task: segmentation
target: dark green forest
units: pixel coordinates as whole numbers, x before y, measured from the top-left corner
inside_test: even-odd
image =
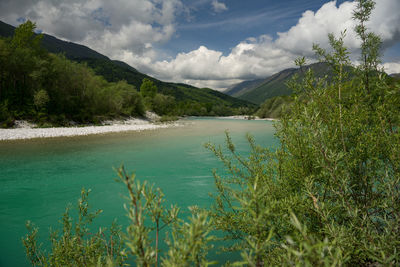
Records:
[[[25,119],[34,121],[44,125],[48,123],[55,125],[66,125],[71,121],[79,123],[95,122],[103,117],[124,116],[141,116],[145,111],[141,96],[134,87],[123,81],[110,83],[103,78],[94,74],[92,70],[85,65],[73,62],[60,55],[51,54],[41,47],[41,35],[34,35],[35,24],[28,21],[17,28],[13,37],[6,39],[0,39],[1,66],[0,95],[0,103],[1,115],[0,120],[4,126],[12,126],[13,119]]]
[[[35,34],[35,24],[29,21],[17,27],[11,37],[0,38],[0,126],[5,127],[12,127],[15,120],[24,119],[32,121],[43,127],[77,124],[98,123],[105,119],[132,116],[143,116],[146,110],[154,111],[159,115],[171,118],[188,115],[203,116],[219,116],[241,114],[249,114],[254,112],[256,105],[237,99],[209,89],[201,89],[181,84],[164,83],[141,73],[123,62],[113,61],[94,51],[82,46],[64,42],[47,35]],[[155,86],[156,93],[150,96],[141,94],[142,83],[150,83]],[[45,47],[50,47],[54,51],[63,51],[64,46],[68,48],[68,53],[62,54],[49,53]],[[8,34],[5,27],[3,22],[2,32]],[[86,58],[81,57],[86,53]],[[46,42],[42,42],[45,36]],[[70,60],[66,56],[75,60]]]

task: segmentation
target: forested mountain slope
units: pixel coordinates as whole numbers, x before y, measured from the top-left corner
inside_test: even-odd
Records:
[[[95,74],[103,76],[109,82],[115,82],[125,80],[129,84],[134,85],[138,91],[144,78],[148,78],[154,82],[158,88],[159,93],[172,96],[179,102],[185,102],[185,105],[191,105],[194,109],[198,109],[198,105],[204,107],[208,107],[217,105],[222,107],[235,108],[245,108],[254,109],[256,105],[227,95],[223,93],[206,88],[198,88],[185,84],[164,82],[149,76],[138,71],[134,68],[123,62],[109,59],[108,57],[97,52],[85,46],[61,40],[50,35],[43,34],[42,45],[49,52],[58,54],[61,53],[67,58],[74,61],[85,63],[95,71]],[[0,21],[0,36],[7,37],[11,37],[14,33],[15,27]]]
[[[328,65],[325,63],[315,63],[305,66],[301,69],[295,68],[286,69],[271,76],[264,79],[259,79],[251,81],[245,81],[234,86],[225,91],[226,94],[245,100],[249,101],[253,103],[260,104],[266,100],[276,96],[281,96],[293,94],[291,90],[286,84],[295,74],[298,74],[300,80],[307,69],[311,68],[314,72],[317,77],[322,77],[326,75],[332,75]]]

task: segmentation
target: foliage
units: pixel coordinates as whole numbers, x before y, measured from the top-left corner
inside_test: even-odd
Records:
[[[189,222],[185,222],[178,217],[180,209],[175,206],[171,206],[168,210],[165,206],[164,194],[159,188],[155,189],[144,182],[143,184],[136,180],[134,174],[128,176],[123,167],[118,169],[118,176],[128,189],[130,205],[127,209],[128,215],[131,222],[127,229],[127,234],[125,238],[128,249],[127,253],[134,256],[138,266],[158,266],[159,260],[159,244],[160,240],[159,236],[162,229],[170,225],[172,240],[169,237],[166,242],[169,246],[170,250],[162,260],[162,266],[189,266],[190,262],[194,263],[198,263],[198,266],[207,266],[208,263],[205,257],[208,249],[207,243],[213,238],[209,236],[211,223],[207,217],[206,211],[199,211],[193,207],[191,209],[192,216],[189,220]],[[155,233],[155,238],[154,247],[150,234],[154,229]],[[152,224],[146,222],[148,219]]]
[[[144,78],[142,82],[142,84],[140,88],[140,92],[142,96],[146,98],[147,97],[151,99],[153,99],[156,95],[158,90],[157,89],[156,85],[150,80],[146,78]]]
[[[124,80],[129,84],[139,89],[144,78],[150,79],[158,88],[158,93],[174,97],[177,103],[196,102],[204,106],[209,105],[223,104],[229,107],[233,110],[241,107],[253,110],[258,105],[232,97],[220,92],[211,89],[201,88],[197,88],[186,84],[165,82],[156,79],[139,72],[134,68],[123,62],[116,60],[111,60],[105,56],[85,46],[69,42],[63,41],[47,34],[43,34],[41,46],[51,53],[58,54],[62,54],[70,60],[86,64],[94,71],[96,75],[99,75],[109,82],[116,82]],[[6,37],[12,36],[14,31],[14,27],[0,21],[0,35]],[[182,114],[174,114],[177,115],[185,115],[184,110]]]
[[[178,120],[178,117],[174,116],[165,115],[161,117],[159,121],[161,122],[165,122],[176,121]]]
[[[89,206],[87,200],[89,192],[82,189],[81,198],[78,202],[78,215],[75,221],[70,215],[70,208],[67,207],[61,221],[62,227],[62,233],[60,234],[56,231],[51,231],[50,236],[51,252],[46,254],[41,248],[37,241],[38,228],[28,221],[26,225],[29,233],[22,240],[25,247],[27,256],[30,262],[34,266],[103,266],[113,264],[122,266],[125,261],[126,257],[121,254],[122,245],[121,230],[116,224],[112,225],[107,234],[107,230],[101,228],[95,233],[90,232],[89,227],[92,221],[103,211],[89,212]]]
[[[33,100],[34,104],[38,109],[45,108],[45,107],[49,101],[50,100],[48,94],[45,90],[42,89],[38,91],[34,94],[34,98]]]
[[[1,63],[0,72],[0,103],[8,102],[9,117],[13,116],[19,119],[29,119],[39,121],[44,118],[55,124],[65,124],[72,120],[78,122],[95,122],[97,117],[118,116],[139,116],[144,114],[142,99],[134,87],[122,81],[115,83],[106,82],[102,77],[94,75],[93,71],[85,65],[72,62],[60,55],[49,54],[40,47],[41,35],[34,35],[35,24],[29,21],[16,28],[14,36],[10,39],[0,39],[0,59]]]
[[[142,74],[131,67],[121,62],[111,60],[87,48],[76,45],[69,45],[48,35],[34,34],[35,24],[28,21],[15,29],[15,34],[7,39],[0,39],[0,103],[8,102],[8,116],[0,120],[2,126],[8,126],[14,119],[24,119],[36,121],[39,125],[68,125],[72,121],[80,123],[97,123],[102,119],[123,116],[142,116],[146,109],[154,111],[160,115],[178,116],[187,115],[230,115],[243,112],[245,107],[249,113],[253,112],[254,105],[233,98],[210,89],[202,89],[180,84],[164,83]],[[66,56],[83,63],[72,62],[63,55],[50,54],[40,46],[42,39],[46,41],[44,47],[55,45],[51,51],[59,52],[67,48]],[[83,59],[79,57],[87,52],[90,58]],[[140,95],[137,91],[135,85],[140,87]],[[137,85],[140,78],[144,81]],[[95,75],[95,72],[105,77]]]
[[[233,248],[249,252],[243,254],[244,264],[259,266],[284,264],[301,266],[364,265],[397,265],[400,261],[398,252],[400,247],[398,222],[400,218],[400,187],[400,162],[397,156],[400,152],[397,144],[400,136],[398,129],[399,116],[398,101],[400,92],[378,68],[377,47],[379,42],[376,36],[368,34],[361,40],[367,46],[365,60],[354,74],[348,73],[346,67],[350,62],[344,43],[345,32],[338,38],[328,35],[333,52],[329,53],[317,46],[313,47],[318,55],[333,68],[333,79],[316,78],[312,70],[306,71],[304,81],[300,84],[296,78],[289,84],[296,93],[290,114],[285,114],[276,125],[281,147],[276,151],[265,151],[255,147],[251,139],[252,154],[246,159],[238,156],[228,135],[227,146],[234,158],[229,158],[220,149],[210,146],[211,150],[220,158],[230,173],[229,177],[214,176],[218,191],[212,213],[216,228],[226,232],[225,238],[233,240]],[[360,12],[370,12],[370,8],[364,8],[372,1],[358,1]],[[260,185],[263,189],[257,206],[248,206],[260,195],[256,190]],[[253,208],[258,208],[264,217],[259,224]],[[253,238],[257,235],[257,224],[261,227],[264,238]],[[254,213],[251,227],[245,213]],[[368,15],[359,15],[361,26]],[[272,230],[272,236],[268,242],[267,235]],[[305,62],[299,59],[300,67]],[[351,82],[346,78],[353,76]]]
[[[195,207],[191,207],[190,210],[192,214],[191,215],[188,222],[184,222],[183,220],[179,220],[177,224],[172,228],[170,236],[167,236],[166,243],[169,249],[166,255],[163,259],[162,264],[164,266],[207,266],[215,264],[215,262],[211,262],[207,260],[207,252],[214,247],[210,244],[214,239],[214,237],[210,235],[212,222],[208,217],[207,211],[200,211]]]
[[[152,101],[153,111],[160,115],[174,114],[175,106],[176,108],[176,103],[174,97],[161,94],[156,94]]]
[[[130,66],[122,62],[105,59],[83,58],[77,58],[78,61],[86,63],[94,70],[97,75],[102,75],[108,82],[116,82],[120,80],[126,80],[128,84],[134,85],[136,88],[140,88],[143,80],[145,78],[151,81],[157,87],[158,93],[166,96],[173,97],[176,105],[173,111],[174,115],[193,115],[193,113],[201,114],[210,116],[212,115],[210,107],[221,105],[226,106],[230,111],[230,113],[239,114],[245,109],[249,110],[245,114],[251,114],[257,106],[249,102],[235,98],[214,90],[205,88],[198,88],[184,84],[168,83],[157,80],[141,73]],[[207,110],[207,114],[200,110],[203,108]],[[152,104],[149,100],[147,104]]]
[[[137,180],[134,174],[128,175],[123,167],[117,168],[118,180],[125,184],[129,195],[128,199],[129,205],[126,209],[130,223],[126,229],[126,233],[122,233],[121,228],[114,223],[110,229],[110,233],[106,235],[106,229],[100,228],[97,233],[90,233],[89,224],[103,211],[98,211],[94,213],[89,213],[87,199],[89,191],[82,190],[80,199],[78,203],[78,219],[75,223],[69,214],[69,207],[65,212],[61,221],[63,226],[62,236],[53,231],[50,236],[51,246],[51,252],[47,254],[41,248],[37,240],[38,230],[31,222],[27,221],[28,234],[22,240],[28,259],[33,266],[129,266],[128,261],[134,260],[138,266],[166,266],[207,266],[212,263],[206,259],[208,250],[212,248],[211,242],[215,238],[210,234],[212,221],[208,217],[207,212],[194,207],[189,207],[191,215],[186,222],[179,217],[180,209],[176,206],[166,207],[163,193],[159,188],[155,188]],[[160,236],[166,227],[171,231],[165,233],[165,241],[170,249],[160,258]]]
[[[290,106],[293,101],[292,97],[288,96],[278,96],[266,100],[261,106],[259,110],[255,114],[261,118],[279,118],[283,116],[285,112],[290,112]]]
[[[4,101],[6,102],[0,103],[0,128],[8,128],[13,126],[14,124],[14,119],[11,113],[8,108],[8,101]]]
[[[286,84],[297,76],[297,82],[300,82],[304,77],[305,72],[309,69],[312,70],[317,78],[322,78],[326,76],[330,77],[334,74],[327,63],[323,62],[318,62],[302,66],[302,68],[292,68],[286,69],[264,79],[253,80],[240,83],[236,85],[228,91],[226,93],[240,99],[249,101],[260,105],[269,99],[281,96],[290,96],[293,92],[291,87]]]

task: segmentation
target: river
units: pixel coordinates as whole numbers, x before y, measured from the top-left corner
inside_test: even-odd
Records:
[[[115,217],[123,226],[127,221],[123,205],[126,191],[122,184],[115,182],[116,175],[113,168],[124,164],[127,170],[135,172],[139,180],[146,180],[161,188],[169,202],[179,205],[183,210],[192,205],[207,207],[213,202],[208,193],[215,191],[211,169],[216,168],[223,172],[222,166],[211,152],[204,148],[205,143],[210,142],[223,145],[225,129],[229,131],[240,153],[245,154],[249,151],[245,136],[247,132],[252,134],[258,144],[271,147],[277,145],[277,141],[274,137],[273,123],[268,121],[253,121],[229,119],[192,118],[185,121],[186,126],[182,127],[136,132],[128,132],[76,137],[38,139],[0,142],[0,266],[28,266],[21,240],[26,233],[25,222],[30,220],[40,227],[40,241],[46,242],[50,226],[56,229],[59,225],[58,221],[69,203],[76,204],[82,187],[93,190],[89,196],[89,203],[92,209],[103,209],[102,213],[95,222],[94,226],[109,226]]]

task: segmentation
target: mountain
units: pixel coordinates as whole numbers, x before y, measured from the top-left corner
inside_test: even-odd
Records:
[[[42,45],[46,50],[52,53],[59,53],[64,54],[66,58],[78,62],[85,63],[94,70],[97,75],[102,75],[108,82],[116,82],[121,80],[125,80],[132,85],[139,89],[143,79],[147,78],[153,81],[157,86],[160,93],[173,96],[178,102],[193,103],[198,103],[216,105],[222,105],[233,108],[246,107],[254,109],[256,105],[245,100],[242,100],[208,88],[199,88],[185,84],[164,82],[142,73],[125,63],[117,60],[112,60],[106,56],[99,53],[83,45],[78,44],[61,40],[53,36],[47,34],[43,34]],[[11,37],[14,33],[15,27],[0,21],[0,36],[7,37]]]
[[[255,88],[263,83],[264,83],[265,79],[255,79],[257,80],[252,80],[244,81],[242,82],[231,86],[223,92],[225,93],[232,96],[239,96],[252,89]]]
[[[293,75],[297,74],[301,77],[306,70],[310,68],[312,69],[317,77],[322,77],[330,73],[329,66],[325,63],[315,63],[304,67],[300,70],[299,68],[294,68],[286,69],[271,76],[264,79],[260,79],[249,81],[245,81],[235,85],[227,89],[224,93],[241,99],[249,101],[256,104],[261,104],[266,100],[278,96],[290,95],[292,93],[291,89],[287,87],[286,83],[293,77]]]
[[[59,53],[63,53],[66,57],[70,59],[87,58],[93,58],[109,60],[109,58],[85,46],[70,42],[64,41],[47,34],[43,34],[42,45],[46,50],[52,53],[58,54]],[[0,36],[7,37],[12,37],[14,33],[15,27],[0,21]]]
[[[396,79],[400,79],[400,73],[395,73],[388,75]]]

